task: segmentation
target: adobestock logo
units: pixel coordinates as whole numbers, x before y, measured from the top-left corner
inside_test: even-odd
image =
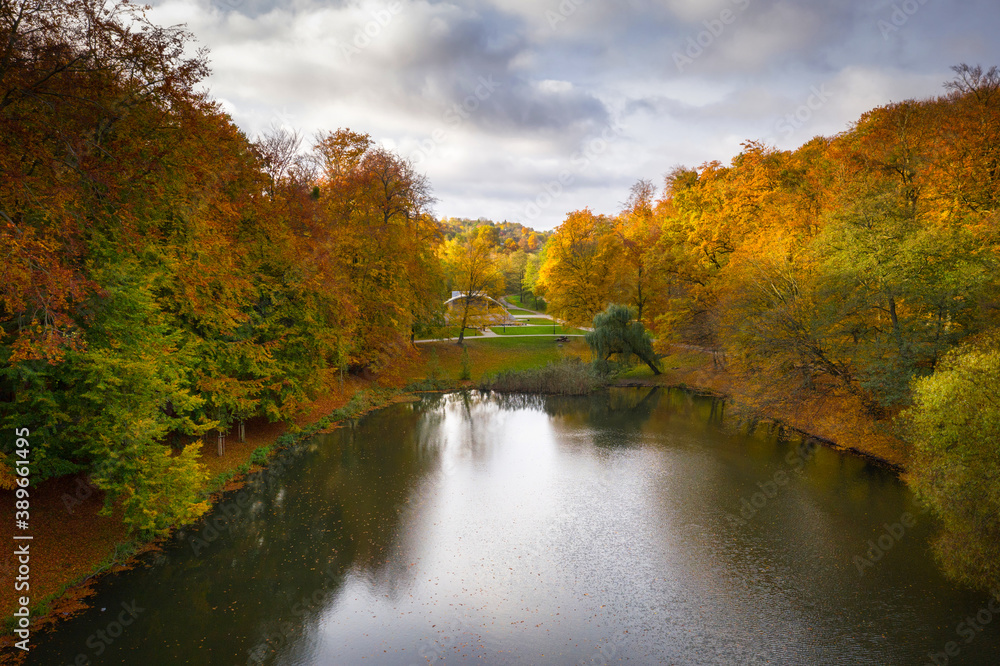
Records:
[[[372,44],[384,30],[403,9],[401,2],[395,0],[387,5],[369,12],[372,18],[361,26],[356,29],[350,44],[340,44],[340,50],[345,59],[349,62]]]
[[[810,89],[810,94],[803,103],[793,111],[780,118],[775,124],[775,129],[782,134],[785,139],[789,138],[811,120],[816,112],[823,108],[833,95],[827,88],[825,83],[818,87],[813,85]]]
[[[988,602],[974,615],[966,616],[956,627],[956,633],[962,638],[965,645],[971,644],[976,638],[1000,613],[1000,589],[994,589]],[[961,647],[958,641],[948,641],[941,651],[932,651],[928,653],[928,660],[923,666],[948,666],[954,658],[961,654]]]
[[[554,31],[559,24],[565,21],[576,12],[578,8],[584,4],[587,0],[561,0],[557,8],[558,12],[548,10],[544,13],[550,29]]]
[[[684,49],[674,52],[672,56],[678,72],[683,72],[684,68],[692,64],[708,50],[726,30],[727,26],[734,24],[738,17],[750,5],[750,0],[730,0],[736,10],[729,8],[723,9],[717,17],[705,20],[701,23],[705,29],[687,37]]]
[[[906,534],[911,529],[918,523],[910,512],[905,512],[897,522],[891,524],[883,523],[883,533],[876,538],[867,541],[868,549],[863,555],[855,555],[852,560],[859,572],[859,576],[863,576],[867,568],[874,567],[876,562],[880,561]]]
[[[494,80],[492,74],[486,77],[478,76],[478,84],[471,94],[464,98],[460,103],[456,102],[443,113],[442,117],[443,125],[437,127],[431,132],[429,137],[418,142],[417,149],[409,155],[409,159],[416,164],[422,163],[436,151],[439,144],[447,138],[452,130],[460,126],[474,114],[481,106],[483,102],[487,101],[502,84]]]
[[[724,517],[733,527],[745,527],[765,506],[769,501],[777,497],[782,489],[789,485],[793,476],[784,469],[779,469],[772,474],[770,479],[755,484],[759,490],[746,497],[740,499],[740,508],[734,513],[729,513]],[[786,454],[785,462],[794,474],[800,474],[804,471],[807,464],[814,456],[819,446],[814,440],[806,440]]]
[[[880,19],[877,23],[877,27],[882,35],[884,40],[888,41],[891,35],[897,32],[909,22],[910,18],[917,14],[918,12],[929,0],[905,0],[901,3],[891,5],[893,9],[888,20]]]

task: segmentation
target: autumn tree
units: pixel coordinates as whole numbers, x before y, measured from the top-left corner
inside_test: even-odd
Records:
[[[303,151],[297,133],[273,129],[252,144],[218,104],[196,89],[208,68],[185,31],[151,25],[141,9],[125,2],[98,4],[68,0],[0,3],[0,273],[0,419],[7,427],[32,422],[35,479],[86,471],[136,531],[154,534],[205,510],[199,437],[256,415],[278,420],[293,417],[321,387],[327,370],[351,366],[376,370],[398,353],[416,321],[433,317],[441,302],[440,227],[429,213],[429,186],[405,161],[349,129],[321,135],[312,154]]]
[[[504,277],[500,260],[497,253],[495,235],[482,226],[469,238],[456,238],[446,244],[444,254],[445,263],[453,284],[462,295],[456,305],[460,314],[454,319],[459,328],[457,344],[463,345],[465,328],[470,325],[477,326],[484,324],[487,320],[487,310],[478,307],[476,297],[495,297],[501,295],[504,285]]]
[[[633,185],[621,213],[616,220],[614,229],[627,266],[621,277],[621,292],[636,309],[636,317],[639,321],[643,320],[645,306],[651,297],[658,275],[650,266],[655,260],[648,251],[656,242],[656,230],[653,220],[653,208],[656,191],[651,181],[641,180]]]
[[[440,293],[437,266],[437,247],[441,240],[440,229],[427,212],[432,200],[426,179],[416,173],[410,164],[375,144],[369,136],[344,129],[319,136],[315,149],[322,168],[321,201],[326,225],[325,236],[330,252],[328,258],[345,277],[350,300],[359,307],[355,312],[349,357],[353,366],[380,368],[396,353],[416,322],[425,314],[425,303],[438,299]]]
[[[944,84],[948,95],[930,106],[934,114],[934,124],[930,129],[933,145],[928,186],[931,196],[940,196],[939,202],[948,206],[947,211],[952,214],[963,213],[978,217],[996,209],[1000,200],[1000,70],[995,66],[985,69],[979,65],[963,64],[952,67],[956,77]]]
[[[545,261],[540,270],[536,287],[548,301],[548,311],[576,325],[586,325],[618,295],[621,264],[615,260],[620,251],[612,220],[605,216],[595,215],[588,209],[571,213],[557,229],[547,243]]]
[[[82,269],[85,251],[80,237],[94,227],[106,227],[107,211],[114,210],[119,237],[125,242],[143,232],[140,202],[128,196],[129,188],[152,185],[170,148],[159,140],[171,132],[164,108],[189,108],[199,100],[192,87],[207,71],[201,52],[189,57],[184,53],[188,35],[182,29],[157,27],[146,20],[141,9],[124,1],[101,5],[73,0],[16,0],[0,3],[0,172],[0,257],[4,266],[0,289],[1,324],[12,337],[14,359],[60,359],[65,350],[80,348],[72,313],[75,305],[93,286]]]

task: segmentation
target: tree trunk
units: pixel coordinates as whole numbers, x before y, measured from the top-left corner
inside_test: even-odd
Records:
[[[889,294],[888,296],[889,304],[889,310],[894,337],[895,337],[898,349],[901,355],[904,355],[904,344],[900,325],[897,312],[896,303],[893,295]]]
[[[641,323],[643,319],[643,309],[644,301],[642,293],[642,286],[643,268],[640,266],[638,270],[637,283],[637,321]]]
[[[470,305],[470,299],[467,295],[464,301],[463,314],[461,322],[457,345],[462,346],[464,339],[464,332],[468,319],[468,313]]]

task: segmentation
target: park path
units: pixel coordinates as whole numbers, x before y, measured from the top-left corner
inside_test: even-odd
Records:
[[[473,340],[483,338],[537,337],[542,337],[552,335],[556,335],[568,337],[583,337],[583,334],[570,334],[564,333],[550,334],[546,333],[540,334],[518,334],[504,335],[493,332],[489,326],[475,336],[466,336],[464,340]],[[530,314],[510,314],[514,319],[543,318],[559,322],[561,326],[565,323],[556,319],[551,315],[533,310],[524,306],[519,306],[509,302],[504,296],[498,301],[506,308],[526,311]],[[447,341],[458,341],[457,337],[414,340],[415,344],[430,342]],[[582,330],[593,331],[591,327],[576,327]]]
[[[580,334],[558,333],[554,334],[550,333],[538,334],[515,334],[501,335],[489,331],[477,336],[465,336],[464,341],[470,341],[485,338],[513,338],[536,337],[584,337],[584,334]],[[415,340],[414,344],[443,341],[458,341],[457,337],[443,338]]]
[[[551,315],[533,310],[525,306],[520,306],[510,303],[504,296],[500,301],[505,307],[524,310],[532,314],[527,315],[522,315],[512,314],[511,316],[515,318],[519,318],[540,317],[552,320],[557,321],[564,327],[566,322],[556,319]],[[593,327],[580,326],[576,326],[579,330],[593,331]],[[578,337],[581,334],[571,334]],[[517,336],[505,336],[508,337],[519,337]],[[522,337],[529,337],[527,336],[519,336]]]

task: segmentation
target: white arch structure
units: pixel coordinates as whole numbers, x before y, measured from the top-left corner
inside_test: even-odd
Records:
[[[484,294],[474,294],[470,295],[463,293],[458,293],[444,302],[446,308],[451,309],[453,304],[458,301],[465,299],[469,299],[473,301],[481,301],[486,303],[486,310],[485,314],[488,319],[492,317],[499,317],[499,321],[493,322],[498,324],[506,322],[511,322],[515,321],[505,306],[495,299]],[[494,314],[490,312],[490,305],[493,304],[500,310],[500,313]]]

